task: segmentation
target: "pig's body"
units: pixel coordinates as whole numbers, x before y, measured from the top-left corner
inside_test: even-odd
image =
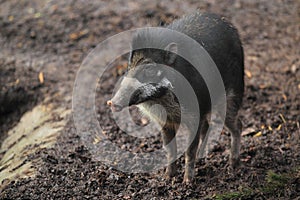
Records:
[[[181,121],[181,107],[185,107],[185,112],[193,116],[196,109],[190,106],[188,97],[184,100],[183,105],[179,104],[178,100],[174,94],[174,90],[178,90],[182,94],[186,88],[181,88],[180,78],[174,79],[172,75],[159,68],[156,63],[158,63],[170,66],[181,74],[188,80],[196,94],[200,111],[200,124],[197,134],[192,136],[193,140],[186,152],[185,158],[186,166],[184,178],[184,182],[190,182],[194,175],[194,166],[196,154],[199,142],[204,140],[208,126],[207,116],[210,112],[212,107],[209,93],[205,82],[202,77],[190,63],[175,54],[176,52],[185,51],[181,47],[180,41],[173,41],[173,37],[164,37],[157,32],[146,31],[142,31],[133,39],[132,48],[134,49],[143,43],[159,43],[162,49],[166,49],[168,52],[155,49],[141,49],[132,51],[129,60],[129,70],[127,77],[133,78],[139,82],[137,85],[134,81],[123,82],[119,90],[109,104],[113,107],[123,108],[128,105],[123,105],[129,97],[129,105],[134,105],[138,105],[143,112],[163,126],[163,140],[166,147],[169,164],[167,168],[167,176],[174,176],[176,169],[175,161],[177,152],[176,142],[168,145],[173,139]],[[239,161],[241,123],[238,119],[238,111],[242,102],[244,86],[244,62],[242,46],[237,31],[232,25],[215,15],[195,13],[178,20],[165,27],[185,34],[192,38],[202,45],[212,58],[220,72],[225,87],[227,100],[227,112],[225,124],[231,133],[231,164],[234,168],[238,165]],[[166,123],[160,119],[162,115],[159,110],[151,110],[152,104],[162,104],[167,112],[167,119]],[[126,96],[126,91],[130,88],[138,91],[131,96]],[[149,85],[152,79],[155,84]],[[154,74],[152,77],[148,74]]]
[[[176,21],[167,27],[171,29],[185,34],[189,36],[201,44],[204,48],[209,54],[215,63],[219,70],[223,80],[226,92],[232,91],[235,95],[240,95],[240,98],[236,98],[241,105],[244,88],[244,62],[243,49],[236,29],[222,18],[219,17],[213,14],[205,14],[199,15],[197,12],[196,14],[188,16],[180,20]],[[188,78],[197,79],[194,75],[195,75],[193,71],[190,72],[194,74],[187,74]],[[178,71],[181,69],[182,65],[179,65]],[[196,86],[195,90],[199,90],[199,87]],[[200,88],[201,92],[198,92],[201,94],[203,88]],[[192,81],[197,82],[197,80]]]

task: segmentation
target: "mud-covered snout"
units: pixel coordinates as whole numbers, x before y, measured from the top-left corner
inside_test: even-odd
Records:
[[[134,78],[125,77],[121,82],[119,87],[113,97],[113,98],[107,101],[107,105],[110,106],[113,112],[119,112],[124,108],[126,107],[134,104],[131,99],[132,96],[137,89],[143,85],[143,84],[136,79]]]

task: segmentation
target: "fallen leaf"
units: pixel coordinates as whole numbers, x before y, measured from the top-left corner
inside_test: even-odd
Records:
[[[249,70],[245,70],[245,73],[248,78],[252,78],[252,74]]]
[[[146,144],[145,143],[141,143],[140,146],[142,148],[146,146]]]
[[[20,42],[18,44],[17,42],[17,47],[20,48],[24,45]]]
[[[101,138],[97,136],[94,138],[93,144],[98,144],[101,140]]]
[[[286,100],[287,102],[287,96],[284,94],[282,94],[282,96],[285,102]]]
[[[7,83],[8,88],[9,87],[14,86],[19,84],[19,80],[18,78],[15,82]]]
[[[36,18],[40,18],[41,17],[41,13],[39,12],[37,13],[35,13],[34,16]]]
[[[256,133],[253,137],[260,137],[262,134],[262,132],[260,131]]]
[[[255,129],[251,127],[246,128],[245,130],[243,130],[241,134],[242,136],[246,136],[251,134],[255,132]]]
[[[259,60],[258,59],[258,57],[254,56],[247,56],[247,59],[253,61]]]
[[[11,23],[14,19],[14,15],[13,17],[12,15],[8,17],[8,19]]]
[[[294,75],[296,73],[297,69],[296,63],[295,65],[294,63],[291,67],[291,71]]]
[[[78,34],[76,33],[71,33],[69,36],[70,39],[75,40],[78,38]]]
[[[83,36],[87,34],[88,34],[89,30],[87,29],[85,29],[79,32],[79,36]]]
[[[260,90],[261,89],[264,89],[268,87],[269,87],[269,85],[263,84],[259,85]]]
[[[286,122],[286,121],[283,115],[280,113],[279,115],[281,119],[285,124]]]
[[[282,126],[282,124],[280,124],[276,129],[276,130],[280,130]]]
[[[268,126],[269,131],[272,131],[273,130],[271,126]]]
[[[82,36],[86,36],[84,35],[88,34],[89,30],[87,29],[83,29],[85,30],[82,30],[76,33],[71,33],[69,36],[70,39],[72,40],[76,40],[82,37]]]
[[[43,72],[40,72],[38,78],[39,76],[39,80],[42,85],[44,82],[44,77]]]

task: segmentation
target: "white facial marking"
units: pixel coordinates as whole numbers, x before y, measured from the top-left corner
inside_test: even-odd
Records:
[[[164,77],[161,82],[162,86],[168,87],[169,88],[173,88],[173,86],[171,82],[165,77]]]
[[[148,85],[143,89],[145,89],[144,93],[145,91],[145,96],[147,97],[151,96],[155,93],[156,89],[153,85]]]

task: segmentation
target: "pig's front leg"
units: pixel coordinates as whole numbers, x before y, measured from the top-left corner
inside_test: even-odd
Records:
[[[168,165],[166,171],[167,177],[170,178],[176,175],[177,169],[176,170],[177,148],[176,140],[175,136],[176,132],[175,128],[171,127],[165,127],[162,129],[162,133],[163,143],[164,147],[167,152],[167,157]]]
[[[185,154],[185,170],[183,182],[189,184],[192,180],[194,178],[194,174],[195,168],[194,170],[196,158],[198,146],[199,144],[200,131],[196,131],[198,132],[195,134],[189,133],[188,140],[190,144],[190,145],[186,151]],[[200,122],[200,127],[201,127],[203,123],[202,123],[203,121]]]

